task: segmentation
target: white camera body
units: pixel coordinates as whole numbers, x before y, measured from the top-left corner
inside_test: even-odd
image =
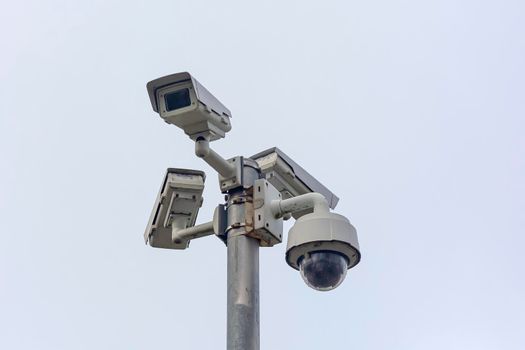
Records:
[[[204,189],[205,173],[197,170],[168,168],[152,211],[144,236],[145,242],[150,244],[152,247],[172,249],[186,249],[190,241],[175,242],[172,237],[173,233],[173,228],[178,229],[184,229],[194,226],[200,208],[203,202],[202,194]]]
[[[251,159],[255,160],[260,168],[263,175],[281,194],[283,199],[295,197],[306,193],[317,192],[324,196],[330,208],[334,209],[339,201],[338,197],[278,148],[274,147],[261,152],[251,157]],[[305,214],[312,212],[312,209],[302,211],[293,213],[294,218],[298,218]]]
[[[156,79],[151,81],[147,84],[147,88],[151,103],[154,111],[158,113],[167,123],[175,125],[182,129],[193,141],[202,136],[211,141],[219,139],[224,137],[226,132],[231,131],[231,112],[203,86],[193,77],[188,72],[181,72]]]

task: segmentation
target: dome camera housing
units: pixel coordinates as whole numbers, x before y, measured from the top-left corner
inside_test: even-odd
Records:
[[[319,291],[326,291],[334,289],[341,284],[345,277],[347,270],[356,265],[360,260],[359,246],[356,231],[347,218],[338,214],[327,212],[318,212],[314,212],[303,216],[297,220],[289,232],[286,256],[287,263],[293,268],[300,271],[302,277],[308,286]]]

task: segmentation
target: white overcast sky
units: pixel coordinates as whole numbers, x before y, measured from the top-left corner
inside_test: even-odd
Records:
[[[276,145],[342,198],[335,211],[349,217],[358,230],[363,259],[339,288],[326,294],[310,290],[284,260],[285,244],[261,250],[261,349],[456,350],[525,349],[525,211],[525,6],[523,1],[444,0],[286,1],[2,1],[0,14],[0,349],[224,349],[226,341],[226,248],[214,236],[194,242],[186,251],[167,251],[145,247],[142,236],[166,167],[202,169],[208,173],[204,204],[197,222],[209,221],[213,208],[222,200],[214,171],[193,154],[193,144],[178,128],[164,124],[152,110],[144,87],[148,80],[180,71],[189,71],[233,111],[232,132],[212,146],[224,156],[250,155]]]

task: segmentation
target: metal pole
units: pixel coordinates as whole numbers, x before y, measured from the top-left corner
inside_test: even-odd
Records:
[[[228,316],[227,350],[259,350],[260,346],[259,339],[259,243],[256,239],[243,235],[238,236],[229,237],[227,241],[228,245],[228,283]]]
[[[227,234],[227,350],[259,350],[260,346],[259,323],[259,241],[246,235],[246,208],[252,204],[251,199],[243,188],[230,191],[228,201],[228,220],[229,226]],[[252,167],[244,166],[244,182],[252,184],[258,177],[258,171]]]

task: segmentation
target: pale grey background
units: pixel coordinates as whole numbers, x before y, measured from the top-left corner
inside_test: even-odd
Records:
[[[208,221],[214,206],[221,200],[215,175],[205,163],[193,156],[193,144],[178,128],[164,124],[151,109],[145,87],[147,80],[188,69],[233,111],[233,131],[213,146],[225,156],[248,155],[277,145],[341,197],[337,211],[349,217],[358,230],[363,258],[338,290],[322,294],[306,288],[298,274],[284,263],[284,245],[261,251],[261,349],[525,349],[524,214],[525,21],[523,1],[410,0],[233,2],[229,1],[2,1],[0,12],[0,235],[0,349],[223,349],[225,345],[225,246],[213,237],[194,242],[188,251],[164,251],[143,246],[142,235],[166,166],[202,169],[208,173],[205,201],[198,222]]]

